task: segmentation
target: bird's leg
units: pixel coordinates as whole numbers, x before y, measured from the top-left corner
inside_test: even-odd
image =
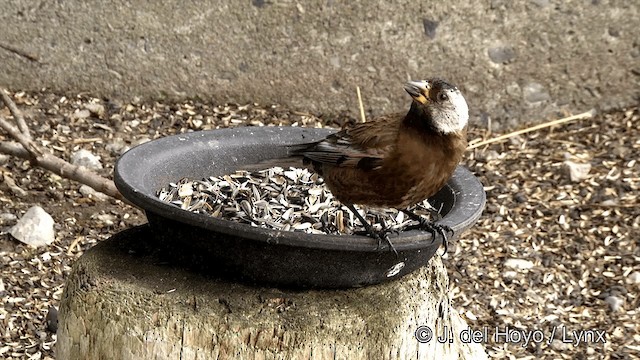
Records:
[[[382,239],[388,243],[389,247],[397,256],[398,254],[393,244],[389,238],[388,233],[390,230],[383,222],[383,227],[381,231],[376,231],[373,227],[355,208],[352,204],[345,204],[346,207],[356,216],[363,226],[367,234],[378,241],[378,249],[380,249],[382,244]]]
[[[425,230],[431,233],[432,237],[432,242],[435,241],[436,234],[440,234],[443,239],[444,253],[447,253],[448,247],[448,238],[446,234],[448,232],[452,236],[454,235],[454,231],[450,227],[446,225],[442,225],[434,223],[418,215],[411,211],[404,209],[405,210],[400,210],[413,220],[418,222],[418,224],[407,228],[412,229],[418,229]]]

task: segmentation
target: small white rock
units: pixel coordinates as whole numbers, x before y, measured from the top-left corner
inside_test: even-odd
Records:
[[[17,224],[10,229],[10,234],[19,241],[34,247],[38,247],[51,244],[55,238],[54,227],[53,229],[54,222],[53,218],[43,209],[39,206],[33,206],[27,211],[23,217],[18,220]]]
[[[504,263],[505,266],[511,268],[522,270],[530,269],[534,267],[534,263],[528,260],[520,259],[511,258],[513,259],[507,259]]]
[[[82,149],[72,154],[71,159],[72,164],[79,166],[83,166],[88,169],[95,170],[102,169],[102,165],[99,157],[93,154],[89,150]]]
[[[100,214],[95,216],[95,218],[99,220],[104,223],[104,224],[109,226],[114,225],[116,220],[117,220],[116,216],[111,214]]]
[[[636,271],[628,275],[627,282],[631,284],[636,284],[636,285],[640,284],[640,272]]]
[[[571,181],[575,182],[579,182],[588,178],[589,173],[591,168],[591,164],[587,163],[578,163],[568,160],[567,159],[564,163],[568,170]]]
[[[616,296],[609,296],[604,300],[609,304],[611,311],[615,312],[619,311],[624,303],[624,300]]]
[[[102,117],[105,113],[105,107],[101,104],[87,104],[83,107],[87,110],[92,114],[98,117]]]
[[[84,119],[88,118],[91,114],[89,110],[83,109],[81,110],[76,110],[71,116],[72,118],[77,119]]]

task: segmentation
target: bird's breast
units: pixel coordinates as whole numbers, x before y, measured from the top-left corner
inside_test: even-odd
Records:
[[[453,171],[449,167],[434,162],[405,164],[401,166],[398,162],[388,165],[383,165],[379,170],[365,171],[357,169],[333,167],[324,169],[324,179],[330,190],[339,201],[350,204],[357,204],[380,207],[389,207],[404,208],[415,204],[435,194],[447,181]]]
[[[380,168],[373,170],[368,170],[340,167],[328,167],[323,169],[325,181],[327,185],[337,199],[344,203],[383,207],[405,208],[432,196],[442,188],[451,176],[460,160],[465,147],[461,142],[456,148],[445,142],[426,142],[416,137],[407,137],[404,143],[399,143],[395,151],[386,158]]]

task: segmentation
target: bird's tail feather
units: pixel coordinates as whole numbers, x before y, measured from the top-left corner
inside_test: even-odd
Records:
[[[293,156],[302,157],[304,152],[315,146],[316,146],[317,143],[313,142],[315,143],[306,143],[290,145],[286,146],[287,152],[289,156]]]
[[[243,170],[253,171],[265,169],[273,167],[281,167],[285,168],[292,167],[304,167],[303,160],[304,157],[303,152],[313,146],[313,143],[305,143],[301,144],[297,144],[284,146],[284,152],[286,155],[274,158],[265,159],[257,163],[242,166]]]

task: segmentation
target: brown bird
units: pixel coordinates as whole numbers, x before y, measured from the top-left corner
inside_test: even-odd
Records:
[[[447,240],[445,232],[452,232],[450,228],[433,223],[406,209],[437,193],[451,177],[467,146],[468,105],[458,88],[440,79],[407,82],[404,87],[413,99],[408,113],[382,116],[364,123],[360,123],[313,143],[289,146],[289,155],[304,158],[305,163],[323,177],[328,188],[362,223],[369,235],[378,240],[379,248],[383,239],[388,243],[391,250],[396,251],[388,236],[389,229],[376,230],[354,209],[353,204],[399,209],[418,222],[420,228],[431,232],[435,239],[436,232],[442,235],[446,252]]]

